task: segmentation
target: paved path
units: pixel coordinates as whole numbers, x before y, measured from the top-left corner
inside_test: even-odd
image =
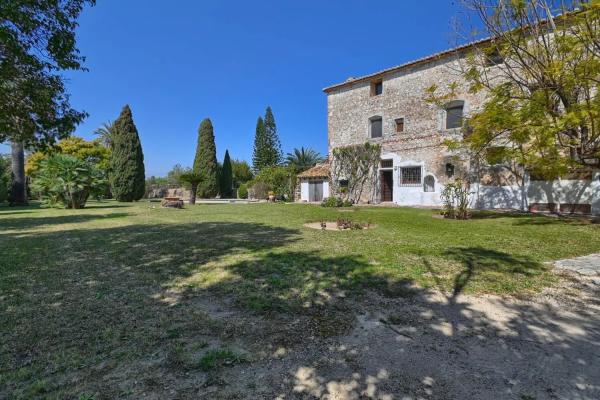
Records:
[[[574,271],[584,275],[595,275],[600,274],[600,253],[569,259],[561,260],[556,261],[554,265],[557,268],[566,269]]]

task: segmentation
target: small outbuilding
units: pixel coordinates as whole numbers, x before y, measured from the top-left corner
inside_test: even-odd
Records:
[[[330,167],[329,163],[321,163],[299,174],[298,177],[300,188],[300,200],[307,202],[320,202],[325,198],[330,196],[329,178],[330,174]]]

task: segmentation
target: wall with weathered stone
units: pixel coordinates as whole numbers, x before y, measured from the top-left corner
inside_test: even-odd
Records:
[[[444,143],[447,139],[460,139],[462,133],[456,129],[445,130],[445,111],[439,106],[426,101],[427,89],[433,85],[438,86],[440,94],[448,90],[448,85],[453,82],[457,84],[455,100],[465,101],[464,110],[466,115],[481,108],[487,94],[483,91],[476,94],[469,93],[467,84],[461,75],[462,59],[456,54],[388,73],[383,76],[383,94],[371,97],[371,81],[360,81],[328,90],[328,142],[330,156],[334,148],[368,142],[376,143],[382,146],[382,159],[393,159],[393,202],[397,204],[435,206],[441,205],[441,193],[451,178],[446,175],[446,163],[455,165],[455,176],[468,176],[470,167],[467,157],[447,149]],[[593,213],[600,214],[600,173],[595,173],[593,181],[527,182],[525,188],[503,178],[503,173],[494,173],[489,174],[473,185],[472,206],[479,208],[526,208],[528,203],[556,201],[560,203],[591,204]],[[400,169],[404,166],[422,166],[422,179],[431,174],[435,180],[435,192],[425,192],[422,186],[404,187],[400,185]],[[379,203],[381,184],[379,177],[372,185],[364,190],[361,202]],[[382,117],[383,138],[370,138],[370,119],[375,116]],[[394,121],[399,118],[404,118],[404,132],[396,134]]]
[[[457,166],[457,173],[469,167],[457,164],[456,154],[447,150],[443,142],[447,139],[461,138],[459,130],[453,129],[449,130],[445,129],[445,113],[442,108],[426,101],[427,89],[436,84],[442,94],[453,81],[458,84],[456,100],[463,100],[465,104],[465,114],[483,105],[484,93],[470,94],[466,83],[460,74],[461,60],[455,55],[388,74],[383,79],[383,94],[376,96],[370,95],[370,82],[362,82],[334,90],[328,94],[328,131],[329,153],[336,147],[369,142],[381,144],[383,153],[398,155],[394,165],[398,167],[397,163],[423,165],[423,176],[433,175],[436,181],[436,195],[427,194],[415,194],[415,188],[400,188],[395,177],[394,195],[400,204],[409,204],[416,196],[424,199],[427,205],[439,205],[439,194],[448,180],[445,171],[445,165],[450,162]],[[383,138],[370,138],[369,119],[375,116],[382,116]],[[378,202],[378,189],[365,191],[370,195],[362,201]],[[395,133],[395,120],[399,118],[404,118],[404,133]]]

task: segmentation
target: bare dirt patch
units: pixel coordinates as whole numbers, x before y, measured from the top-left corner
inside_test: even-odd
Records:
[[[362,227],[359,229],[352,229],[348,228],[344,229],[339,228],[336,221],[324,221],[325,227],[323,226],[322,222],[313,222],[305,223],[304,226],[305,227],[318,230],[337,231],[363,230],[374,229],[376,226],[372,224],[368,224],[362,223]]]

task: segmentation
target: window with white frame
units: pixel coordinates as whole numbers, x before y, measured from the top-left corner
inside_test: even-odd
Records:
[[[400,186],[420,186],[422,183],[422,166],[411,166],[409,167],[401,167],[399,171],[399,178]]]

